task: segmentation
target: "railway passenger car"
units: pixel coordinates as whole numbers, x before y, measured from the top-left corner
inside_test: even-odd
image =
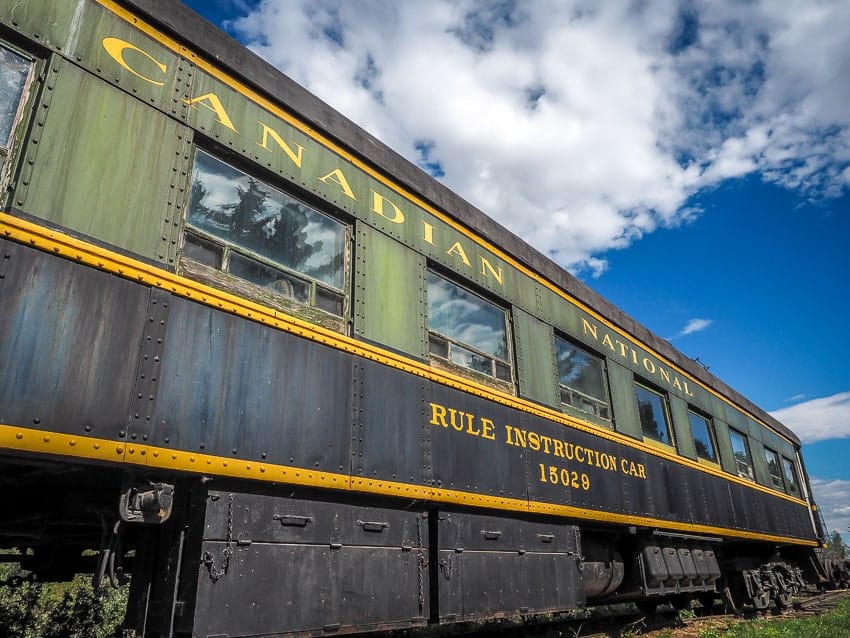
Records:
[[[0,468],[5,504],[0,515],[0,539],[7,555],[40,580],[60,580],[89,571],[100,586],[131,580],[127,624],[143,635],[237,636],[330,634],[433,625],[572,609],[601,602],[636,601],[643,607],[723,596],[735,605],[786,605],[804,583],[821,584],[826,576],[817,558],[823,535],[795,433],[504,229],[183,6],[167,0],[24,0],[0,5]]]

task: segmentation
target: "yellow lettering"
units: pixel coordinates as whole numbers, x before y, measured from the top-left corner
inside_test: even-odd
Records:
[[[164,86],[164,81],[157,81],[143,75],[130,66],[125,59],[124,54],[128,49],[136,52],[153,62],[160,71],[165,74],[167,70],[167,66],[157,60],[152,56],[138,47],[130,43],[120,39],[111,37],[103,38],[102,44],[107,53],[122,67],[137,77],[156,86]]]
[[[562,457],[564,456],[564,445],[562,441],[554,438],[553,443],[553,453],[555,456]]]
[[[602,345],[609,347],[612,351],[616,351],[613,343],[610,336],[606,333],[602,340]]]
[[[430,403],[432,410],[432,416],[429,424],[436,425],[442,425],[442,427],[447,428],[448,426],[445,419],[446,413],[446,409],[444,406],[434,403]]]
[[[653,361],[651,361],[648,357],[644,357],[642,360],[643,367],[651,374],[654,374],[656,371],[656,367]]]
[[[494,433],[495,425],[493,421],[489,419],[481,417],[481,422],[482,430],[481,434],[482,438],[490,440],[495,440],[495,435]]]
[[[479,255],[481,266],[481,274],[486,277],[488,270],[492,275],[497,280],[500,285],[503,285],[503,271],[501,265],[499,265],[498,270],[499,271],[495,270],[488,260],[484,257]]]
[[[544,435],[540,435],[540,438],[543,444],[543,450],[545,454],[550,454],[550,445],[552,442],[552,438]]]
[[[471,264],[462,246],[459,241],[453,244],[446,252],[447,255],[453,255],[458,256],[467,267],[471,267]]]
[[[643,464],[637,464],[638,473],[637,475],[639,478],[646,479],[645,468]]]
[[[460,422],[459,425],[456,418],[457,414],[457,410],[450,408],[448,410],[450,417],[450,421],[452,428],[459,432],[463,430],[464,426],[463,421],[463,412],[459,413],[461,414]]]
[[[662,368],[659,368],[659,372],[661,377],[669,383],[671,381],[669,373],[666,369]]]
[[[586,450],[580,446],[576,446],[574,452],[575,456],[575,460],[580,463],[585,462],[584,454]]]
[[[356,201],[355,195],[341,169],[335,169],[326,175],[318,178],[319,180],[326,184],[330,182],[337,184],[341,189],[342,193],[351,199]]]
[[[505,425],[506,435],[506,443],[515,446],[525,448],[527,447],[526,432],[519,428],[509,425]],[[516,435],[516,440],[514,440],[512,435]]]
[[[588,334],[588,333],[592,335],[594,339],[598,341],[597,328],[595,325],[589,323],[586,319],[582,318],[582,326],[584,334]]]
[[[540,451],[540,437],[536,432],[530,431],[532,432],[528,432],[528,443],[530,448],[534,451]]]
[[[371,190],[372,198],[371,211],[394,223],[403,223],[405,219],[404,215],[401,209],[394,203],[373,190]],[[389,205],[392,210],[392,215],[388,215],[385,211],[384,207],[385,203]]]
[[[183,99],[183,102],[193,108],[198,108],[194,105],[199,104],[212,111],[217,115],[217,121],[237,133],[238,132],[224,108],[219,97],[213,93],[208,93],[203,95],[187,99]]]
[[[620,350],[620,356],[624,358],[628,357],[627,356],[626,352],[628,347],[627,344],[622,342],[616,339],[615,343],[619,346]]]
[[[262,141],[256,144],[266,150],[272,152],[268,145],[269,136],[282,149],[296,166],[300,169],[302,165],[302,161],[303,153],[305,149],[297,143],[293,143],[297,149],[297,153],[285,142],[275,130],[263,123],[258,121],[258,123],[262,128]]]
[[[689,396],[694,397],[693,393],[690,392],[687,381],[683,381],[684,391],[687,396]]]
[[[571,461],[574,460],[574,452],[575,448],[574,444],[570,443],[566,443],[565,446],[564,458]]]
[[[473,428],[474,419],[474,415],[470,414],[467,414],[467,424],[466,433],[470,435],[476,436],[480,436],[482,430]]]
[[[675,388],[681,391],[682,389],[680,381],[678,377],[674,376],[672,384],[674,388]]]
[[[434,227],[430,224],[424,221],[425,220],[420,220],[423,226],[423,234],[422,239],[429,244],[433,245],[433,233]]]

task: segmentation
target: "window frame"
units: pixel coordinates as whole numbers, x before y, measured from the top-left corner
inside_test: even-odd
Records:
[[[198,144],[195,150],[187,191],[191,192],[195,164],[198,153],[202,153],[233,170],[258,182],[265,188],[275,191],[341,226],[343,230],[342,287],[338,288],[276,261],[247,247],[209,232],[189,220],[191,199],[188,193],[184,208],[179,247],[178,273],[283,311],[307,318],[313,322],[347,333],[350,325],[351,291],[351,269],[353,234],[353,226],[349,221],[302,196],[297,188],[278,176],[269,176],[259,167],[247,166],[248,162],[233,161],[230,153]],[[291,294],[262,285],[230,271],[231,260],[234,253],[243,259],[255,262],[260,266],[280,272],[289,285],[303,284],[308,290],[306,302]],[[187,255],[187,240],[195,238],[212,245],[219,253],[216,266]],[[322,306],[320,300],[338,304],[339,313]]]
[[[800,479],[800,475],[795,462],[784,455],[780,455],[780,461],[782,468],[783,478],[786,484],[786,492],[797,497],[803,499],[803,494]],[[789,478],[787,471],[789,468],[791,471],[791,475]]]
[[[15,144],[15,136],[25,119],[26,106],[32,96],[32,88],[34,81],[38,74],[38,69],[42,60],[31,53],[14,45],[6,39],[0,39],[0,46],[23,58],[29,62],[29,67],[21,89],[21,94],[12,120],[8,138],[0,141],[0,185],[5,187],[5,183],[9,177],[9,172],[6,168],[7,160],[11,157]]]
[[[749,443],[748,436],[735,428],[730,427],[729,432],[730,444],[732,448],[734,463],[735,461],[736,475],[750,481],[755,482],[755,478],[754,465],[751,447]],[[736,434],[744,444],[744,449],[747,456],[747,471],[743,472],[741,468],[742,461],[739,459],[735,450],[734,437]]]
[[[562,409],[566,407],[602,420],[609,424],[613,424],[613,413],[607,363],[605,357],[581,345],[559,333],[554,332],[554,344],[555,366],[560,405]],[[602,392],[608,400],[602,400],[563,383],[560,376],[558,343],[559,341],[580,352],[599,364],[600,374],[602,381]],[[569,393],[570,398],[576,397],[581,401],[585,401],[595,406],[597,411],[590,411],[576,405],[571,401],[565,401],[564,393]],[[602,409],[606,412],[607,416],[602,415]]]
[[[713,418],[709,415],[698,410],[689,405],[687,409],[688,415],[688,422],[691,434],[694,441],[697,458],[698,462],[709,464],[713,467],[720,467],[720,458],[716,430]],[[709,440],[712,450],[714,456],[713,460],[700,455],[699,449],[696,444],[698,440],[694,434],[694,427],[691,415],[703,420],[705,424]]]
[[[514,355],[512,337],[510,308],[494,302],[465,285],[458,283],[457,279],[448,276],[429,266],[426,270],[426,324],[428,361],[433,365],[435,363],[449,370],[477,380],[485,380],[502,389],[513,391],[516,380],[514,368]],[[474,346],[444,334],[431,328],[430,302],[427,292],[428,285],[427,280],[429,275],[433,275],[503,313],[507,359],[502,359],[492,354],[485,352]],[[488,374],[479,370],[462,364],[452,359],[452,351],[453,347],[468,351],[477,356],[490,360],[492,373]],[[508,379],[498,376],[498,367],[499,363],[508,373]],[[432,344],[446,346],[445,354],[434,351]]]
[[[672,416],[668,394],[664,391],[635,376],[633,385],[639,424],[640,422],[641,434],[644,441],[653,445],[659,445],[666,449],[670,449],[677,450],[677,443],[674,431]],[[637,391],[639,388],[658,396],[661,401],[662,409],[668,438],[671,439],[669,443],[660,440],[648,435],[644,427],[644,423],[641,417],[640,402]]]
[[[777,451],[765,445],[763,446],[765,458],[766,468],[771,481],[771,486],[775,489],[785,492],[786,489],[781,461],[781,457]],[[774,459],[779,472],[779,474],[774,475],[771,471],[770,455],[772,455]]]

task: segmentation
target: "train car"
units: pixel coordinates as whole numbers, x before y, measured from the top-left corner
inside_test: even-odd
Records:
[[[824,538],[796,435],[782,424],[480,212],[176,1],[163,0],[25,0],[0,5],[0,473],[6,505],[0,514],[3,554],[43,582],[91,572],[98,586],[130,584],[127,626],[149,636],[321,635],[420,627],[567,610],[600,603],[636,601],[643,608],[723,597],[734,605],[785,606],[804,584],[824,584],[827,576],[817,557]]]

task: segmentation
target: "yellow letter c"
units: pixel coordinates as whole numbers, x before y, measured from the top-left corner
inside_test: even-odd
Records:
[[[131,73],[141,79],[157,86],[164,86],[164,82],[156,81],[145,76],[138,72],[129,65],[124,58],[124,54],[127,49],[135,51],[152,61],[160,70],[164,74],[167,70],[167,66],[157,60],[152,56],[138,47],[130,43],[120,39],[111,37],[103,38],[102,45],[107,52],[118,64]]]

